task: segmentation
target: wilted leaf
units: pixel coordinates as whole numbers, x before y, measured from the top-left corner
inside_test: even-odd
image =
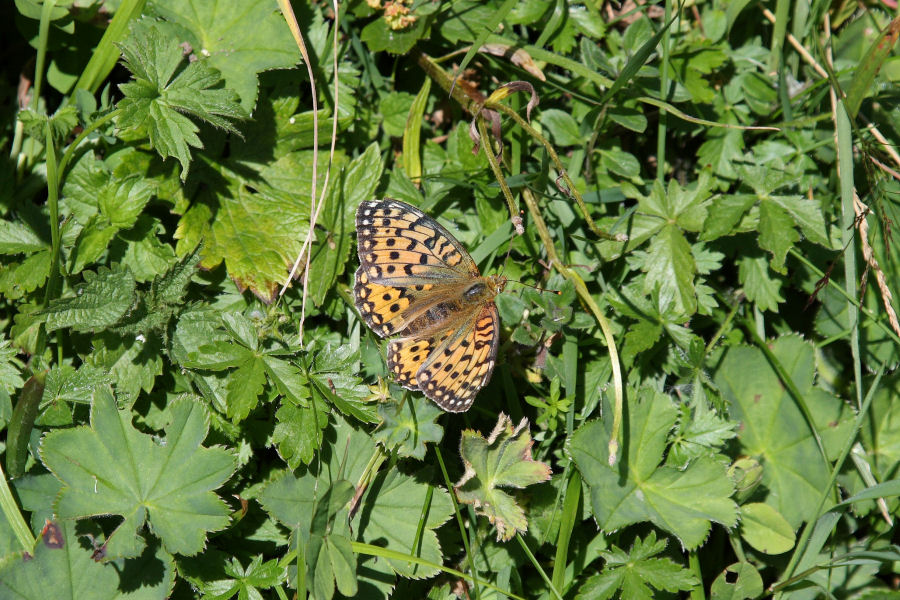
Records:
[[[518,532],[523,533],[528,529],[524,510],[511,494],[500,488],[521,489],[529,485],[549,480],[552,472],[548,465],[534,460],[531,455],[532,440],[528,427],[528,422],[525,418],[514,428],[509,417],[502,413],[487,440],[474,430],[464,430],[460,445],[460,453],[466,470],[455,488],[460,502],[473,504],[477,512],[486,516],[497,529],[497,541],[508,541]]]

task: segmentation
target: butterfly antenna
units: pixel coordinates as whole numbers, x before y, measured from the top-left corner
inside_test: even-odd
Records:
[[[507,279],[508,283],[509,282],[517,283],[524,286],[532,288],[540,292],[546,292],[553,293],[557,295],[561,295],[563,293],[559,290],[556,290],[544,288],[530,284],[517,280],[511,279]]]

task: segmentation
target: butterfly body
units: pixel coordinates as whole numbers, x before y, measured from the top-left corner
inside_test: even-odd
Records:
[[[388,344],[388,366],[397,383],[409,389],[420,390],[445,410],[455,412],[467,411],[478,392],[491,377],[499,341],[499,319],[493,299],[504,289],[506,278],[498,275],[482,276],[473,260],[459,242],[444,228],[417,208],[392,198],[361,203],[357,211],[358,252],[360,260],[354,290],[355,304],[371,329],[381,337],[397,337]]]

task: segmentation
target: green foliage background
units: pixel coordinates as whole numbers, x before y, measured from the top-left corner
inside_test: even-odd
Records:
[[[819,597],[893,597],[900,551],[892,521],[900,489],[898,262],[891,235],[900,215],[899,15],[895,2],[592,2],[494,1],[293,3],[306,55],[304,60],[278,4],[262,0],[17,0],[0,8],[2,133],[0,143],[0,598],[448,598],[465,591],[470,598]],[[484,271],[560,292],[559,296],[512,283],[497,301],[504,329],[497,369],[470,412],[454,416],[389,382],[382,343],[361,321],[352,304],[355,209],[362,200],[388,196],[417,205],[453,230]],[[278,292],[301,251],[300,275],[283,296]]]

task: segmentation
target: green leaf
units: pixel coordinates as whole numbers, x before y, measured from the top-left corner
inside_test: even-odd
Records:
[[[192,277],[197,271],[197,266],[200,261],[199,248],[187,254],[179,261],[174,264],[164,273],[157,276],[152,282],[150,294],[152,300],[151,304],[155,309],[181,304],[183,300]]]
[[[873,83],[877,74],[891,54],[900,34],[900,20],[894,19],[871,44],[865,56],[859,63],[858,68],[854,70],[853,79],[846,90],[847,98],[845,102],[849,116],[855,119],[864,98],[871,92]]]
[[[20,263],[14,263],[6,264],[0,271],[0,293],[11,300],[20,298],[42,286],[49,276],[52,260],[51,252],[47,249],[28,256]]]
[[[407,92],[397,91],[391,91],[382,98],[379,102],[379,113],[382,119],[382,126],[386,134],[395,137],[402,137],[405,128],[407,116],[415,96]]]
[[[371,52],[387,51],[392,54],[404,54],[410,51],[417,41],[423,37],[428,30],[434,11],[437,7],[431,7],[427,4],[418,4],[415,9],[416,20],[410,26],[400,30],[393,30],[384,17],[380,17],[369,23],[364,27],[359,38],[366,44]]]
[[[374,406],[367,405],[364,401],[370,396],[370,391],[358,376],[352,374],[354,364],[358,359],[358,354],[348,345],[337,347],[328,345],[321,349],[315,356],[312,367],[308,371],[309,380],[318,396],[317,401],[324,401],[333,405],[344,414],[358,419],[363,422],[376,423],[378,419]]]
[[[175,565],[172,557],[157,544],[150,545],[139,557],[106,564],[96,560],[91,545],[95,539],[93,535],[79,535],[76,531],[77,524],[72,521],[50,522],[28,557],[17,555],[12,556],[0,566],[0,597],[27,600],[42,600],[48,598],[90,598],[98,600],[112,600],[126,598],[137,600],[153,600],[167,596],[175,583]]]
[[[313,245],[309,279],[309,288],[310,296],[316,306],[320,306],[338,278],[343,274],[349,261],[355,227],[355,216],[358,205],[364,200],[371,199],[379,182],[382,172],[382,159],[377,144],[371,144],[359,157],[353,160],[343,173],[342,193],[329,195],[318,224],[326,231],[322,240]]]
[[[49,245],[43,241],[33,229],[25,224],[6,220],[0,220],[0,254],[6,255],[23,253],[30,254],[46,249]]]
[[[771,267],[777,272],[785,273],[784,262],[787,252],[800,238],[794,227],[794,220],[786,210],[774,202],[762,202],[760,206],[759,229],[759,241],[760,247],[772,253]]]
[[[241,290],[249,289],[263,301],[269,303],[275,299],[278,288],[285,281],[291,265],[302,247],[302,233],[308,229],[309,206],[305,198],[269,190],[257,193],[255,189],[264,187],[259,179],[245,174],[245,169],[233,171],[222,164],[217,175],[227,181],[227,187],[220,194],[208,190],[200,193],[195,202],[180,220],[176,237],[185,240],[192,249],[203,239],[201,267],[211,270],[224,261],[229,275]],[[312,155],[304,152],[301,156],[291,155],[289,168],[280,175],[301,177],[304,170],[308,181]],[[303,192],[308,194],[309,186]]]
[[[529,485],[549,480],[552,472],[548,465],[534,460],[531,455],[532,438],[528,429],[528,422],[525,418],[514,428],[509,417],[501,413],[493,430],[487,439],[474,430],[464,430],[460,444],[460,453],[466,471],[455,487],[460,502],[474,505],[477,513],[485,515],[496,528],[498,541],[508,541],[518,532],[523,533],[528,529],[524,510],[511,494],[500,488],[521,489]]]
[[[103,266],[96,272],[88,271],[84,273],[84,282],[75,288],[74,296],[54,300],[41,314],[46,314],[48,332],[62,328],[70,327],[76,331],[94,331],[108,327],[119,321],[133,305],[135,300],[135,281],[128,269],[121,269],[114,266],[113,270]]]
[[[292,402],[304,406],[310,395],[310,391],[307,385],[308,381],[297,367],[286,361],[270,355],[263,355],[262,357],[269,380],[273,382],[280,393],[288,398]]]
[[[361,521],[358,537],[364,542],[418,557],[436,564],[441,564],[443,560],[440,544],[435,530],[448,520],[453,512],[452,504],[448,493],[442,489],[417,482],[415,478],[402,474],[395,469],[387,473],[383,472],[376,477],[363,500],[363,507],[359,512],[367,516],[365,527]],[[405,577],[418,579],[432,577],[438,574],[439,570],[398,559],[389,558],[388,562],[393,570]],[[424,525],[420,537],[418,527],[420,518],[424,518]],[[429,486],[432,492],[429,505]]]
[[[708,407],[706,401],[700,400],[688,404],[682,405],[681,416],[675,430],[669,455],[669,463],[673,466],[684,467],[692,460],[704,455],[711,455],[713,451],[720,449],[727,440],[735,437],[737,424],[720,417]]]
[[[762,352],[755,347],[737,346],[728,349],[715,376],[715,380],[729,406],[731,417],[740,422],[738,438],[740,453],[758,458],[763,466],[763,484],[769,492],[764,501],[776,509],[795,528],[815,510],[822,489],[827,483],[829,470],[801,411]],[[771,347],[776,359],[780,361],[810,409],[823,434],[832,429],[843,430],[850,417],[841,401],[813,385],[816,359],[813,347],[796,336],[786,336],[775,340]],[[840,445],[841,441],[835,440],[833,444]]]
[[[757,201],[756,195],[746,194],[725,194],[713,199],[700,236],[702,240],[710,241],[733,233],[744,216]]]
[[[25,129],[30,137],[36,138],[42,141],[46,139],[48,129],[54,140],[64,140],[78,124],[77,109],[72,105],[65,105],[60,107],[54,115],[50,116],[28,109],[23,110],[18,113],[18,120],[22,122]]]
[[[777,310],[779,304],[785,301],[780,292],[782,283],[780,278],[773,277],[769,267],[769,262],[762,256],[745,255],[739,259],[739,278],[744,286],[744,292],[749,300],[756,303],[760,310],[767,311]]]
[[[453,510],[449,495],[437,487],[428,492],[429,485],[417,482],[415,478],[393,470],[377,474],[362,497],[354,526],[355,537],[362,541],[439,564],[444,560],[435,530],[451,517]],[[317,498],[331,481],[341,478],[351,481],[358,481],[376,447],[370,436],[362,431],[354,429],[339,415],[335,424],[326,431],[327,444],[307,469],[302,467],[295,473],[283,473],[266,486],[259,496],[260,503],[270,514],[289,527],[297,529],[304,541],[311,526]],[[392,570],[406,577],[422,578],[436,575],[438,570],[396,559],[387,559]],[[418,515],[424,515],[424,525],[420,536]],[[390,573],[379,572],[379,578],[390,577]],[[368,565],[367,570],[378,566]]]
[[[274,5],[264,0],[201,0],[190,4],[162,2],[149,3],[150,11],[173,25],[172,32],[177,33],[180,41],[188,41],[196,57],[201,57],[220,73],[227,87],[237,92],[244,113],[251,113],[257,103],[258,74],[269,70],[293,68],[300,58],[284,19]]]
[[[118,228],[105,224],[101,218],[93,217],[80,232],[71,256],[71,261],[69,269],[72,274],[79,273],[87,266],[97,262],[106,250],[118,231]]]
[[[580,589],[576,600],[598,599],[611,597],[615,590],[620,589],[622,598],[653,598],[652,588],[662,591],[670,592],[687,591],[698,585],[699,581],[693,573],[667,558],[653,558],[667,547],[665,540],[657,541],[655,532],[651,531],[645,539],[636,538],[630,551],[626,552],[615,546],[600,553],[607,563],[602,574],[590,577]]]
[[[114,378],[117,397],[124,404],[129,405],[134,401],[141,390],[148,392],[152,390],[156,376],[163,372],[163,360],[161,354],[161,339],[157,336],[146,337],[142,335],[123,337],[109,332],[105,332],[92,338],[93,351],[85,357],[85,363],[102,370]]]
[[[311,586],[317,599],[330,600],[336,584],[342,594],[353,596],[357,592],[356,573],[356,560],[350,544],[346,507],[354,493],[354,486],[345,480],[336,480],[326,489],[316,504],[306,549],[306,558]]]
[[[113,383],[113,379],[104,371],[89,364],[82,364],[77,370],[69,365],[53,365],[46,378],[41,404],[46,405],[61,401],[72,402],[89,403],[93,395],[100,387],[104,387]]]
[[[245,419],[256,406],[266,383],[266,375],[264,363],[259,357],[248,355],[247,360],[238,365],[236,369],[230,373],[226,386],[227,396],[227,415],[233,422],[237,423]]]
[[[426,443],[439,443],[443,437],[444,430],[436,421],[444,413],[435,404],[421,397],[409,395],[405,401],[398,404],[388,403],[379,405],[378,412],[382,422],[378,430],[373,433],[373,438],[378,441],[389,451],[396,450],[399,456],[409,457],[424,460],[427,448]]]
[[[613,149],[601,150],[601,164],[611,172],[623,177],[632,178],[640,176],[640,164],[634,155],[619,148],[611,148]]]
[[[740,163],[743,159],[744,142],[741,130],[732,129],[712,130],[706,137],[706,141],[701,145],[697,152],[697,158],[703,166],[709,167],[715,175],[725,179],[734,179],[739,175],[734,165]]]
[[[570,114],[557,109],[548,109],[541,112],[540,120],[543,126],[549,131],[555,142],[561,146],[583,145],[584,141],[579,129],[578,125]]]
[[[729,566],[716,578],[711,587],[710,592],[711,598],[715,600],[746,600],[759,597],[763,592],[763,581],[756,567],[748,562],[738,562]]]
[[[230,132],[238,132],[229,120],[244,119],[248,113],[235,101],[233,91],[214,88],[221,80],[219,72],[204,59],[191,62],[176,74],[184,59],[178,38],[166,36],[158,26],[140,20],[134,27],[131,36],[121,45],[126,67],[133,73],[134,81],[120,86],[124,97],[119,103],[118,126],[124,130],[146,127],[150,142],[163,158],[176,157],[182,166],[182,181],[186,178],[190,162],[190,148],[202,148],[203,144],[197,134],[199,127],[185,114]]]
[[[2,334],[0,334],[0,388],[11,394],[14,390],[22,387],[26,383],[21,373],[24,366],[16,357],[17,352],[15,348],[11,347],[11,342]]]
[[[692,315],[697,309],[696,292],[694,286],[694,277],[696,273],[696,266],[690,246],[680,229],[672,225],[666,225],[651,241],[644,267],[647,273],[644,285],[645,291],[650,293],[657,290],[662,304],[672,303],[674,311]]]
[[[125,518],[106,542],[106,555],[113,558],[139,555],[143,543],[137,533],[148,521],[168,552],[192,555],[203,550],[207,532],[223,529],[228,523],[228,507],[213,491],[227,480],[235,469],[235,459],[223,448],[204,448],[199,445],[207,434],[209,417],[202,405],[188,398],[176,401],[169,406],[172,421],[166,428],[165,446],[158,444],[151,436],[140,433],[131,426],[132,413],[128,410],[118,411],[112,393],[101,388],[93,396],[90,427],[53,431],[43,438],[40,448],[40,457],[44,464],[64,485],[55,506],[56,513],[62,518],[80,518],[98,514],[115,514]]]
[[[294,405],[286,402],[280,406],[275,415],[276,423],[272,438],[277,448],[278,453],[291,469],[295,469],[301,464],[309,464],[322,443],[324,430],[328,423],[328,414],[324,407],[311,402],[307,407]]]
[[[677,410],[669,398],[661,393],[643,390],[640,402],[629,403],[624,439],[628,444],[615,468],[609,466],[607,448],[612,420],[592,421],[579,428],[573,435],[569,450],[591,491],[592,510],[599,526],[605,530],[614,530],[637,522],[648,521],[677,536],[687,549],[695,548],[705,540],[713,521],[731,527],[737,523],[738,509],[730,497],[734,489],[722,463],[707,457],[700,457],[683,470],[661,464],[668,434],[677,420]]]
[[[214,580],[191,576],[196,565],[193,561],[179,559],[179,573],[200,589],[204,594],[204,598],[208,600],[228,600],[235,597],[242,598],[263,598],[259,588],[266,589],[272,588],[284,580],[286,575],[285,570],[276,559],[263,562],[263,555],[256,555],[245,569],[238,558],[232,557],[230,561],[225,562],[223,572]],[[208,557],[214,551],[208,551],[203,558],[206,563],[212,562]],[[190,566],[185,570],[185,564]]]
[[[741,506],[741,523],[740,527],[741,537],[752,547],[762,553],[772,555],[782,554],[793,548],[796,540],[794,532],[791,526],[777,510],[768,504],[758,503],[751,503]]]

